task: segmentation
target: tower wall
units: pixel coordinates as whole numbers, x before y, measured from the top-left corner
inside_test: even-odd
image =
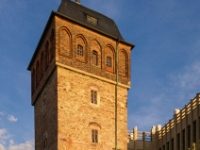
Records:
[[[56,102],[57,96],[57,77],[55,69],[46,83],[44,87],[41,91],[37,98],[37,100],[34,106],[35,129],[35,149],[38,150],[45,149],[45,147],[49,150],[53,150],[57,149],[57,126],[58,128],[57,121],[57,100]]]
[[[117,121],[118,127],[117,132],[118,140],[118,149],[127,150],[127,91],[130,87],[130,51],[132,46],[126,43],[104,33],[63,16],[57,13],[52,13],[36,50],[29,66],[32,76],[32,105],[34,105],[35,125],[35,142],[36,150],[46,149],[51,150],[59,149],[60,150],[70,149],[74,150],[81,149],[86,150],[94,149],[98,150],[115,148],[115,101],[116,90],[115,86],[117,85]],[[116,82],[116,62],[117,50],[119,53],[119,77]],[[78,56],[77,49],[81,44],[82,48],[82,54]],[[91,95],[98,95],[95,103],[91,101]],[[94,50],[97,54],[96,62],[94,62]]]
[[[58,145],[59,149],[63,148],[80,149],[111,149],[115,147],[115,92],[116,76],[115,71],[116,43],[116,39],[113,39],[106,36],[90,30],[85,27],[69,21],[60,17],[56,17],[56,59],[56,63],[58,70],[58,136],[59,140]],[[119,45],[119,50],[124,56],[123,61],[119,56],[119,63],[120,65],[122,60],[124,64],[124,74],[119,75],[118,98],[118,148],[123,149],[127,149],[127,89],[129,88],[130,70],[130,47],[121,43]],[[99,134],[99,139],[98,144],[92,143],[91,134],[91,129],[97,129]],[[92,64],[92,51],[93,49],[97,50],[99,55],[98,66]],[[91,101],[90,94],[92,89],[97,90],[98,96],[97,104],[92,104]],[[81,40],[84,47],[82,59],[76,54],[77,46]],[[106,67],[106,55],[112,56],[113,61],[112,67]],[[67,47],[62,45],[62,40],[63,36],[69,43],[68,47],[71,51],[65,49],[66,53],[61,47]]]
[[[114,122],[115,120],[115,107],[114,103],[115,93],[115,85],[106,81],[86,75],[79,73],[62,66],[58,68],[58,132],[58,150],[63,148],[75,150],[78,149],[82,150],[89,149],[110,149],[114,148],[115,126]],[[127,94],[127,90],[124,88],[120,88],[118,98],[118,129],[119,147],[126,150],[127,140],[126,134],[127,128],[127,110],[126,106]],[[90,91],[93,89],[97,90],[98,96],[97,104],[91,103],[90,96]],[[99,139],[98,143],[92,143],[91,134],[92,129],[97,129],[99,134]]]

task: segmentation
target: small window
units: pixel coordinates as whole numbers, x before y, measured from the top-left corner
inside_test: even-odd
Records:
[[[167,150],[170,150],[169,143],[168,141],[167,144]]]
[[[92,133],[92,143],[98,143],[98,130],[94,130],[93,128]]]
[[[165,150],[165,145],[163,145],[163,150]]]
[[[190,134],[190,130],[191,130],[190,126],[191,125],[187,126],[187,145],[189,149],[191,146],[190,142],[191,142]]]
[[[44,146],[43,144],[44,148],[45,149],[46,149],[48,144],[47,141],[47,134],[45,134],[44,137],[44,144],[43,142]]]
[[[193,121],[193,143],[196,143],[196,121],[197,120]]]
[[[81,56],[83,56],[83,46],[79,45],[77,47],[77,54]]]
[[[97,91],[93,90],[91,90],[91,103],[96,104],[97,104]]]
[[[93,24],[93,25],[97,25],[97,19],[88,15],[87,16],[87,22]]]
[[[45,68],[46,70],[49,64],[49,42],[47,40],[45,47],[45,61],[44,59],[45,63],[44,61],[45,65]]]
[[[177,136],[177,150],[180,150],[180,133],[178,133]]]
[[[111,67],[112,67],[112,59],[109,55],[107,58],[106,56],[106,66]]]
[[[171,150],[174,150],[174,139],[171,139]]]
[[[98,52],[94,50],[93,49],[92,56],[92,64],[97,65],[98,65]]]
[[[46,113],[46,99],[43,99],[42,104],[42,111],[44,117]]]

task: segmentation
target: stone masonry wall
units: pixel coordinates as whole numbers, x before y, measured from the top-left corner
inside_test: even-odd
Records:
[[[56,102],[57,96],[57,89],[56,85],[57,85],[56,75],[56,71],[54,71],[48,81],[44,88],[40,93],[35,104],[34,108],[35,128],[35,150],[43,150],[41,149],[50,150],[56,150],[57,148],[57,100]],[[45,142],[45,136],[47,139],[46,144],[46,148],[44,148]]]
[[[115,85],[95,78],[75,72],[66,68],[58,67],[58,149],[69,150],[67,149],[74,150],[112,150],[115,146],[114,147],[115,137],[115,126],[114,122],[115,114],[114,115],[115,109],[114,101],[115,99]],[[127,109],[126,105],[127,97],[127,89],[123,88],[119,88],[118,101],[118,144],[120,149],[125,150],[127,149]],[[98,91],[98,100],[97,104],[91,103],[90,98],[90,89],[94,89]],[[92,143],[91,134],[91,129],[97,129],[99,132],[99,143]]]

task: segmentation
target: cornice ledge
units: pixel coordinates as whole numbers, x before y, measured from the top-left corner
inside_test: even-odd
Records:
[[[58,66],[72,71],[86,75],[90,77],[92,77],[106,82],[116,85],[116,81],[115,81],[102,77],[99,76],[91,73],[89,73],[85,71],[80,70],[73,67],[62,64],[63,63],[56,62],[56,66]],[[118,86],[125,88],[130,89],[130,85],[126,85],[121,83],[118,83]]]

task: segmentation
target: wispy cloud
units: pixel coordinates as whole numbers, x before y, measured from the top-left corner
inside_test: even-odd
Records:
[[[0,129],[0,140],[3,139],[4,140],[10,138],[11,136],[7,131],[6,129]]]
[[[8,118],[9,121],[11,122],[15,122],[19,119],[17,117],[16,119],[13,115],[9,115]]]
[[[4,115],[4,113],[2,112],[0,112],[0,115]]]
[[[23,143],[18,144],[16,143],[15,143],[13,139],[10,139],[14,136],[8,132],[7,129],[3,128],[5,129],[0,129],[0,150],[34,150],[34,141],[32,140],[28,140]]]
[[[6,145],[0,143],[0,150],[7,150],[5,149],[10,150],[34,150],[34,141],[32,140],[24,142],[26,143],[15,144],[13,140],[10,140],[8,148],[7,149]]]
[[[2,145],[5,145],[6,144],[6,140],[7,140],[12,137],[12,135],[8,133],[7,129],[4,128],[3,129],[0,129],[0,148],[2,147]],[[3,144],[1,145],[1,144]],[[4,149],[2,148],[2,149]],[[1,150],[1,149],[0,150]]]
[[[30,140],[32,141],[27,141],[24,143],[19,144],[15,144],[13,140],[10,140],[10,144],[8,150],[34,150],[34,141]]]
[[[144,101],[142,106],[136,109],[138,110],[136,111],[130,109],[131,113],[129,115],[129,129],[133,128],[134,126],[138,126],[139,131],[140,130],[150,130],[152,126],[160,124],[163,125],[168,122],[168,120],[172,118],[173,116],[173,110],[177,108],[183,108],[185,104],[189,103],[191,98],[195,97],[196,93],[200,91],[198,91],[200,87],[200,75],[199,77],[200,71],[200,62],[194,62],[192,63],[187,65],[173,72],[169,73],[165,79],[160,79],[155,90],[158,92],[153,94],[155,95],[154,96],[148,97],[148,93],[146,93],[142,97],[141,101]]]
[[[178,73],[176,72],[170,75],[170,79],[172,80],[172,86],[179,87],[181,89],[191,89],[197,87],[195,86],[200,86],[199,80],[200,82],[200,75],[199,77],[200,71],[200,62],[194,62],[193,64],[186,66],[179,72]]]

